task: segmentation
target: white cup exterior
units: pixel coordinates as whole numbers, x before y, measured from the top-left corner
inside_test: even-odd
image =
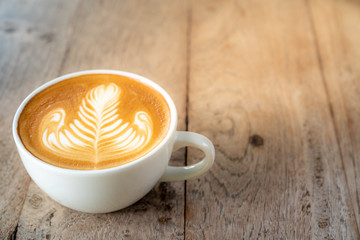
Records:
[[[177,114],[175,106],[171,98],[160,86],[144,77],[131,73],[114,70],[88,70],[65,75],[55,79],[41,86],[32,92],[20,105],[15,115],[12,128],[13,132],[13,136],[21,159],[27,171],[35,183],[54,200],[65,206],[79,211],[91,213],[102,213],[115,211],[126,207],[137,201],[148,193],[165,174],[168,168],[174,168],[168,165],[176,138]],[[82,75],[87,75],[89,74],[112,74],[126,76],[141,82],[153,88],[162,94],[169,105],[171,118],[168,133],[159,145],[146,155],[127,164],[111,168],[98,170],[75,170],[62,168],[51,165],[44,162],[32,155],[24,146],[19,138],[17,129],[18,119],[23,109],[29,100],[35,95],[47,87],[63,80]],[[210,145],[209,155],[210,155],[206,169],[202,166],[201,173],[210,168],[214,159],[214,150],[210,141],[205,139]],[[179,177],[171,179],[172,171],[168,180],[180,180]],[[184,176],[183,179],[196,176],[196,173],[188,176]],[[183,170],[174,169],[181,175]]]

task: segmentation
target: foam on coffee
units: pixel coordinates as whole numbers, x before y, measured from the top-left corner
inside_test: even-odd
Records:
[[[121,165],[137,159],[149,152],[158,145],[167,133],[170,120],[170,110],[163,96],[155,90],[135,80],[122,76],[107,74],[92,74],[72,78],[55,84],[38,93],[28,102],[19,118],[18,125],[19,135],[24,145],[33,155],[50,164],[64,168],[85,170],[109,168]]]

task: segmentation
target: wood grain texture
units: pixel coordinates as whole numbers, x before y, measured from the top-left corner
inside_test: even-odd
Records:
[[[340,151],[324,85],[316,48],[314,32],[307,3],[302,1],[202,1],[194,3],[192,8],[191,61],[189,93],[189,130],[199,132],[210,137],[216,145],[216,162],[210,173],[198,179],[187,183],[186,214],[186,239],[252,239],[256,238],[287,239],[358,239],[359,235],[344,172]],[[197,155],[189,151],[189,163],[198,161]]]
[[[356,1],[329,1],[309,1],[309,6],[316,36],[319,58],[323,75],[324,85],[329,96],[329,107],[332,112],[338,140],[341,148],[341,153],[350,193],[357,220],[358,229],[360,225],[360,164],[359,160],[360,154],[360,127],[358,123],[360,122],[360,111],[359,107],[360,99],[360,50],[359,46],[360,38],[360,3]]]
[[[69,14],[76,6],[77,1],[69,2],[65,7],[60,1],[44,2],[35,0],[31,2],[15,1],[2,1],[0,7],[0,110],[0,165],[0,239],[15,237],[18,221],[30,180],[20,160],[12,139],[11,126],[13,117],[17,107],[30,91],[43,82],[59,74],[58,63],[61,59],[65,50],[64,43],[65,26],[69,23]],[[56,37],[52,26],[57,25],[57,33]]]
[[[141,1],[92,0],[88,1],[0,0],[0,239],[328,239],[360,239],[360,185],[359,170],[360,128],[357,123],[360,115],[360,27],[360,2],[351,0],[242,1],[238,0],[164,1],[157,0]],[[137,203],[118,212],[106,214],[85,214],[65,208],[52,200],[31,181],[21,163],[13,143],[10,126],[15,111],[22,99],[35,88],[57,76],[76,71],[95,68],[118,69],[138,73],[156,81],[167,90],[174,100],[179,114],[179,130],[188,130],[204,134],[214,142],[216,149],[216,161],[212,169],[202,177],[185,182],[160,183],[147,195]],[[191,148],[187,152],[187,163],[191,164],[202,159],[202,153]],[[184,165],[185,150],[183,150],[175,153],[172,159],[173,165]]]

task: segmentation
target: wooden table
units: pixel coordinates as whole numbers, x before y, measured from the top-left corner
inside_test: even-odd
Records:
[[[52,0],[0,0],[0,201],[0,239],[281,239],[359,239],[360,210],[360,2],[355,0],[235,1],[180,1]],[[137,203],[118,212],[107,214],[87,214],[71,210],[56,203],[45,194],[31,181],[20,160],[11,136],[11,122],[16,109],[22,100],[35,88],[57,76],[80,70],[104,68],[124,70],[140,74],[156,81],[166,89],[175,101],[179,114],[179,129],[198,132],[210,138],[216,147],[216,162],[209,172],[197,179],[182,182],[160,183],[146,196]],[[175,153],[171,161],[175,165],[192,164],[201,158],[200,152],[191,149]]]

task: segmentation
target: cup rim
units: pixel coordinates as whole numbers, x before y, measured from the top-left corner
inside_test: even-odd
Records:
[[[51,80],[41,85],[31,92],[21,103],[17,109],[13,119],[12,127],[13,137],[19,151],[20,151],[29,159],[33,162],[39,164],[44,167],[57,171],[59,171],[71,174],[105,174],[123,170],[139,163],[152,156],[168,142],[175,131],[177,126],[177,113],[175,105],[169,94],[158,84],[147,78],[137,74],[121,70],[99,69],[95,69],[93,70],[86,70],[69,73]],[[41,160],[26,149],[20,138],[17,130],[19,117],[27,103],[37,94],[46,88],[57,83],[72,78],[92,74],[110,74],[128,77],[152,88],[159,92],[165,99],[170,109],[170,123],[168,131],[166,135],[158,145],[144,156],[122,165],[110,168],[89,170],[68,169],[49,164]]]

